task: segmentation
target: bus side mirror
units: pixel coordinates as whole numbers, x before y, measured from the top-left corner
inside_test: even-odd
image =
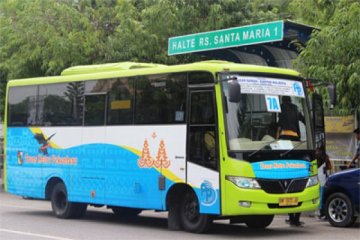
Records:
[[[320,133],[324,133],[325,129],[324,120],[324,116],[323,103],[322,98],[320,94],[314,93],[312,97],[313,115],[313,122],[315,133],[319,132]]]
[[[336,103],[337,99],[336,93],[336,89],[335,85],[331,83],[331,85],[330,83],[327,87],[330,100],[330,103],[333,107]]]
[[[229,84],[229,101],[235,103],[239,103],[241,100],[241,88],[240,84],[236,81],[230,81]]]

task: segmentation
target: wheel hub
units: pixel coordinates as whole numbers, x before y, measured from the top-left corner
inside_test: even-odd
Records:
[[[66,207],[67,201],[66,196],[62,193],[58,193],[56,200],[56,202],[55,202],[58,209],[64,209]]]
[[[193,220],[197,218],[198,216],[197,204],[194,202],[189,202],[186,206],[186,215],[189,220]]]
[[[340,199],[335,199],[331,202],[329,211],[331,217],[334,221],[339,222],[343,221],[348,213],[348,211],[346,203]]]

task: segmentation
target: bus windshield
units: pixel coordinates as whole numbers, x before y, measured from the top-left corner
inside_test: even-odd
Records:
[[[230,151],[249,151],[276,150],[307,149],[312,149],[310,120],[306,98],[302,82],[297,80],[284,79],[268,77],[243,76],[239,74],[226,74],[221,75],[224,98],[227,134],[228,140],[228,147]],[[237,92],[237,100],[233,100],[229,93],[234,94],[234,88]],[[231,87],[235,84],[237,88]]]

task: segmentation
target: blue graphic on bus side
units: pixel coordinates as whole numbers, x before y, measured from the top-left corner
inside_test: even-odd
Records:
[[[75,202],[83,202],[95,204],[101,204],[148,209],[166,210],[166,192],[176,183],[166,177],[165,192],[159,190],[157,182],[160,172],[154,168],[139,168],[138,163],[139,155],[118,145],[103,143],[84,144],[67,148],[50,147],[48,139],[44,137],[44,143],[40,143],[33,132],[28,128],[8,128],[7,135],[7,182],[8,192],[13,194],[41,199],[45,198],[45,187],[49,180],[54,177],[62,179],[67,188],[69,200]],[[193,188],[200,201],[200,212],[208,214],[220,214],[219,190],[214,189],[210,182],[204,181],[201,186]],[[56,140],[56,134],[51,140]],[[41,149],[45,142],[45,147]]]
[[[210,206],[214,204],[215,203],[217,198],[217,194],[210,181],[205,180],[201,185],[200,187],[201,191],[201,200],[202,204],[206,206]]]
[[[253,163],[251,164],[255,174],[256,178],[275,179],[284,179],[297,178],[308,177],[310,174],[310,163],[306,161],[300,160],[294,160],[288,159],[290,160],[272,160]]]
[[[126,148],[116,145],[104,143],[98,143],[84,144],[67,148],[58,148],[46,147],[46,151],[40,151],[41,146],[36,137],[36,133],[31,132],[29,128],[8,128],[7,137],[7,144],[8,148],[7,155],[7,184],[9,192],[18,195],[39,198],[45,198],[45,187],[50,178],[56,177],[62,179],[67,188],[69,201],[99,204],[105,204],[117,206],[134,207],[146,209],[157,209],[164,210],[165,196],[158,188],[157,182],[160,174],[155,168],[142,169],[138,167],[137,161],[139,156]],[[168,186],[171,187],[172,181],[168,181]],[[56,138],[56,134],[52,139]]]

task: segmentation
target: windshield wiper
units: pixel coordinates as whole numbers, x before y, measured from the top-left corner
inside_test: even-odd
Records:
[[[291,149],[289,149],[289,150],[285,152],[280,154],[280,157],[284,157],[285,156],[292,151],[296,149],[301,145],[307,141],[300,141],[296,146]]]
[[[253,155],[267,147],[271,146],[269,145],[277,141],[279,140],[277,139],[274,140],[266,144],[262,147],[261,148],[256,150],[248,155],[248,157],[254,156]]]

